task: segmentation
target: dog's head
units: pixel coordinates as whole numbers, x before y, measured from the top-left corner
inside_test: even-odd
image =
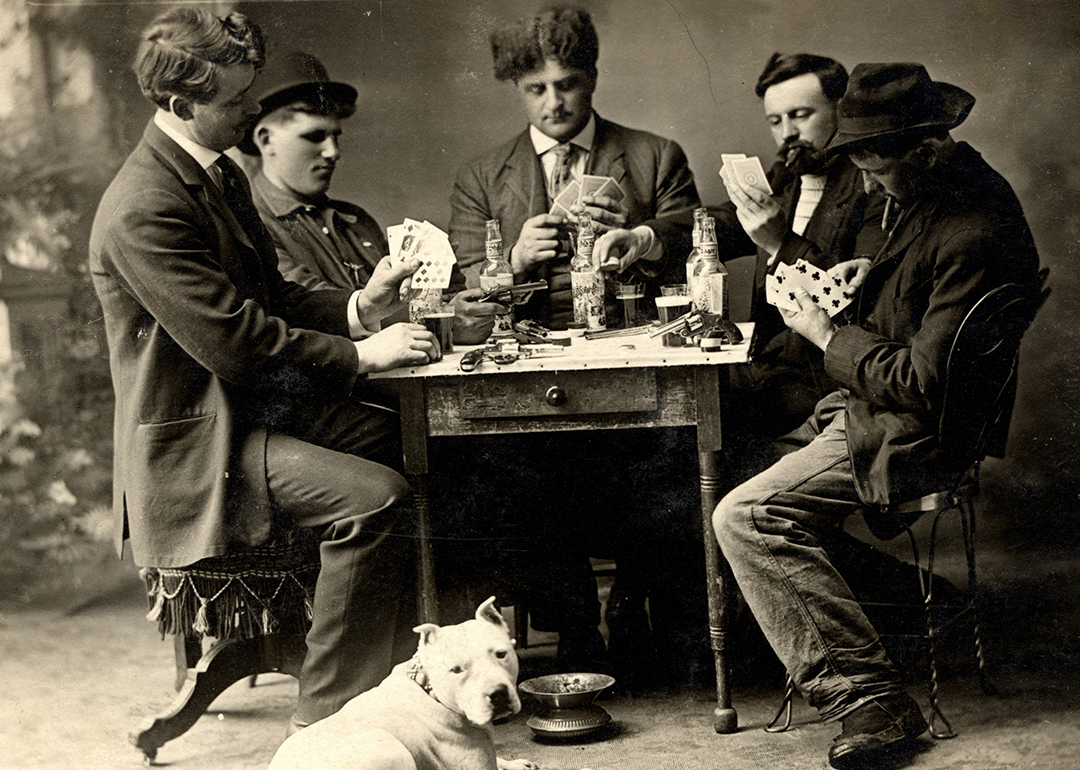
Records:
[[[522,708],[516,689],[518,662],[507,624],[494,605],[493,596],[478,607],[474,619],[455,625],[442,627],[432,624],[423,624],[414,629],[420,636],[418,655],[432,693],[440,702],[479,726],[487,726],[495,719],[516,713]]]

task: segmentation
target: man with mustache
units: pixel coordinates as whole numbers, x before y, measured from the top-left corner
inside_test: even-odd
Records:
[[[671,140],[606,121],[594,112],[591,101],[597,84],[598,37],[588,13],[575,7],[552,8],[496,31],[492,36],[495,77],[514,84],[530,125],[524,132],[460,168],[451,196],[450,236],[462,268],[484,262],[485,220],[499,219],[516,283],[547,278],[551,290],[538,293],[520,312],[556,329],[573,320],[568,255],[564,244],[572,225],[564,216],[548,213],[562,180],[570,178],[580,181],[584,174],[613,177],[626,195],[620,202],[607,195],[584,196],[584,207],[591,213],[598,235],[594,252],[603,269],[615,272],[617,280],[644,283],[655,288],[667,267],[678,273],[690,247],[689,236],[693,209],[699,205],[694,179],[682,149]],[[609,299],[609,314],[618,310],[614,299]]]
[[[287,50],[269,56],[257,82],[260,113],[237,149],[258,159],[252,179],[252,197],[277,249],[279,267],[284,277],[306,287],[362,289],[389,248],[384,233],[374,218],[358,205],[326,196],[340,159],[343,123],[356,112],[357,89],[345,83],[332,81],[322,62],[306,52]],[[481,293],[478,289],[456,294],[452,302],[455,312],[455,338],[461,343],[480,342],[489,335],[498,305],[470,301]],[[464,277],[455,270],[451,292],[464,289]]]
[[[821,352],[786,327],[779,312],[765,300],[765,278],[779,263],[793,263],[802,258],[826,270],[857,256],[875,254],[885,239],[879,225],[883,201],[864,192],[858,169],[844,156],[823,157],[822,152],[837,129],[836,107],[848,83],[848,72],[838,61],[817,55],[773,53],[760,76],[754,92],[761,98],[779,158],[768,174],[774,195],[756,194],[744,187],[727,185],[731,200],[716,213],[718,238],[722,259],[757,252],[750,318],[757,324],[752,363],[731,368],[731,389],[743,407],[729,412],[738,424],[726,423],[725,430],[753,441],[737,453],[751,467],[764,463],[772,449],[772,440],[799,425],[821,397],[836,387],[823,368]]]
[[[591,175],[612,177],[626,195],[620,201],[608,195],[584,195],[582,202],[592,216],[597,232],[594,255],[601,268],[613,273],[616,281],[645,284],[646,298],[658,294],[660,285],[683,273],[694,209],[700,202],[684,151],[672,140],[610,122],[597,115],[592,104],[598,73],[599,38],[589,13],[578,7],[553,7],[495,30],[491,37],[495,78],[514,84],[529,125],[510,140],[461,167],[451,193],[450,237],[461,268],[475,267],[485,259],[485,220],[498,219],[516,283],[546,279],[550,290],[536,293],[517,313],[559,330],[573,319],[568,242],[575,227],[568,217],[549,212],[565,180]],[[565,670],[593,670],[605,664],[596,588],[588,559],[588,539],[581,529],[589,522],[608,542],[613,534],[634,540],[628,521],[612,528],[595,525],[603,511],[623,510],[627,521],[652,508],[616,479],[661,479],[653,459],[672,455],[655,435],[616,438],[594,433],[571,440],[558,434],[500,438],[480,453],[474,440],[468,457],[473,463],[485,454],[499,470],[497,488],[485,490],[484,531],[500,532],[501,552],[515,555],[493,570],[481,559],[487,572],[502,576],[528,595],[534,628],[559,632],[558,664]],[[673,530],[692,532],[692,527],[669,519],[654,536]],[[611,295],[606,303],[609,317],[620,311]],[[606,461],[618,466],[617,475],[600,465]],[[624,506],[614,501],[616,494],[632,498]],[[552,497],[552,479],[561,487]],[[504,510],[501,522],[492,518]]]

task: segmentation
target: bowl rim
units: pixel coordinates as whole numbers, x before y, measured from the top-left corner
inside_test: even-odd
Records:
[[[569,673],[549,674],[531,678],[518,683],[518,688],[526,693],[534,695],[549,695],[553,696],[564,695],[577,695],[586,693],[599,692],[615,684],[615,678],[607,674],[586,672],[571,672]],[[558,678],[568,678],[576,676],[595,678],[596,686],[586,690],[578,690],[558,692],[537,689],[536,682],[540,680],[548,680]]]

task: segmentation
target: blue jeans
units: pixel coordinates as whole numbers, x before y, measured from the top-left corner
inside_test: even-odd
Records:
[[[886,654],[879,637],[852,592],[826,555],[820,540],[863,507],[856,492],[847,450],[843,401],[838,394],[822,401],[816,414],[796,432],[809,442],[727,494],[714,511],[713,524],[717,539],[750,608],[770,644],[805,697],[828,720],[841,719],[867,701],[900,690],[900,676]]]

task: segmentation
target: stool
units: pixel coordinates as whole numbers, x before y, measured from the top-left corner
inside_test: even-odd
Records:
[[[146,618],[157,623],[162,635],[174,634],[178,696],[167,710],[148,719],[128,737],[143,753],[147,762],[152,764],[161,745],[187,732],[220,693],[237,681],[276,671],[298,677],[306,652],[305,637],[311,621],[311,603],[320,566],[318,539],[307,530],[293,530],[276,536],[270,543],[176,568],[143,568],[151,609]],[[203,638],[215,640],[203,653]]]

